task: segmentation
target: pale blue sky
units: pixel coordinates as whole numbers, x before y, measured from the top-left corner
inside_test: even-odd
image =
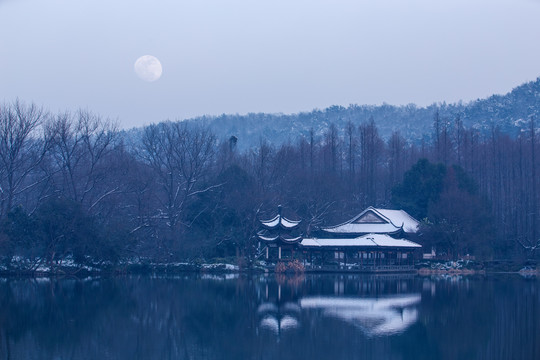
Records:
[[[167,119],[179,119],[207,114],[261,112],[290,113],[335,105],[391,103],[395,104],[467,101],[509,91],[513,87],[540,76],[540,0],[191,0],[0,0],[0,102],[17,99],[39,103],[54,112],[82,107],[119,120],[121,127],[137,126]],[[157,56],[163,65],[163,77],[151,83],[140,80],[133,71],[133,64],[138,57],[146,54]]]

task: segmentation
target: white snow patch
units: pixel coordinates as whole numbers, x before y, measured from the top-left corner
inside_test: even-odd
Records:
[[[305,247],[386,247],[409,248],[419,248],[422,246],[412,241],[401,239],[396,239],[384,234],[368,234],[356,238],[348,239],[330,239],[308,238],[302,240],[301,245]]]

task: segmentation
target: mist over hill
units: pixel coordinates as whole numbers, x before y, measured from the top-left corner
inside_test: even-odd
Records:
[[[537,116],[540,111],[540,77],[535,80],[521,85],[504,95],[497,95],[465,103],[448,104],[444,103],[435,104],[425,107],[419,107],[413,104],[398,106],[384,104],[379,106],[369,105],[332,106],[323,110],[316,110],[294,114],[278,114],[252,113],[240,115],[203,116],[186,120],[193,123],[203,123],[209,125],[218,137],[237,136],[239,149],[245,149],[258,145],[262,138],[275,145],[289,141],[293,142],[302,136],[309,136],[309,132],[312,128],[316,135],[321,135],[332,122],[342,132],[349,120],[356,125],[364,123],[372,117],[382,137],[387,138],[395,131],[399,131],[403,137],[412,142],[419,142],[424,137],[431,135],[434,115],[438,110],[441,118],[452,124],[459,115],[465,127],[474,127],[484,134],[488,134],[494,127],[498,127],[501,131],[515,136],[527,128],[527,119],[533,115]]]

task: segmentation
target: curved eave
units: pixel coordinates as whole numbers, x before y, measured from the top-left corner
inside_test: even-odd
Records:
[[[301,222],[301,220],[297,221],[292,220],[284,218],[281,218],[280,225],[286,228],[291,229],[296,228]]]
[[[269,220],[261,220],[261,225],[265,228],[271,230],[278,228],[290,230],[297,228],[301,222],[301,220],[299,221],[290,220],[279,215],[277,215],[277,216]]]
[[[275,226],[265,226],[263,223],[262,227],[265,229],[270,230],[275,230],[279,228],[279,229],[286,230],[294,230],[298,228],[298,225],[292,226],[285,226],[281,224],[279,224]]]
[[[282,237],[280,235],[280,239],[285,243],[290,244],[298,243],[302,241],[302,236],[299,236],[294,238],[290,238]]]
[[[417,233],[419,229],[420,222],[405,211],[404,210],[384,209],[375,208],[369,207],[374,211],[382,217],[390,221],[394,226],[402,228],[406,233]]]
[[[277,215],[273,218],[268,220],[260,220],[262,226],[266,228],[272,229],[278,226],[280,222],[280,217],[281,216]]]
[[[265,242],[272,243],[280,241],[281,242],[287,244],[294,244],[299,243],[303,240],[302,236],[300,236],[292,238],[284,237],[280,235],[273,237],[266,236],[259,234],[258,233],[258,238],[263,241]]]
[[[263,241],[266,242],[274,242],[278,240],[279,238],[279,236],[274,237],[270,237],[259,235],[258,234],[258,238]]]

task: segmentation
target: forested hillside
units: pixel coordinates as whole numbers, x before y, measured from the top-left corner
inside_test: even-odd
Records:
[[[300,136],[307,137],[312,128],[316,135],[321,136],[330,124],[334,124],[341,132],[349,121],[357,126],[373,118],[382,137],[387,140],[394,131],[399,131],[408,141],[418,144],[431,133],[433,114],[438,110],[441,117],[451,121],[459,116],[463,122],[464,126],[479,129],[482,135],[488,134],[494,126],[514,137],[522,131],[527,131],[528,116],[540,114],[540,77],[534,81],[521,85],[505,95],[496,95],[468,103],[448,104],[436,104],[426,107],[419,107],[413,104],[402,106],[394,106],[386,104],[380,106],[354,105],[347,107],[334,106],[327,109],[289,115],[260,113],[243,115],[223,115],[216,117],[208,116],[187,120],[191,122],[207,124],[216,134],[223,136],[235,136],[239,139],[238,148],[243,150],[257,146],[261,137],[276,146],[288,141],[294,142]],[[137,128],[128,133],[138,133]]]
[[[238,128],[250,129],[250,124],[266,122],[267,133],[232,136],[227,131],[217,132],[216,124],[230,117],[217,118],[207,125],[196,122],[164,122],[148,126],[127,137],[109,120],[87,111],[53,114],[31,104],[13,102],[0,106],[0,258],[9,267],[15,257],[26,259],[28,268],[34,268],[41,263],[57,264],[71,257],[79,264],[142,258],[164,261],[233,256],[252,259],[257,253],[256,234],[258,219],[271,217],[281,203],[286,216],[303,220],[303,233],[308,234],[319,226],[343,221],[369,206],[404,208],[424,223],[418,241],[428,248],[433,246],[453,259],[470,253],[484,259],[537,256],[540,243],[538,176],[540,149],[536,112],[539,80],[502,97],[494,97],[465,106],[457,105],[426,108],[363,107],[339,108],[298,115],[287,131],[280,128],[287,118],[264,115],[235,119]],[[491,113],[498,121],[473,122],[480,114]],[[406,112],[421,114],[420,125],[405,119]],[[252,146],[240,148],[243,136],[255,139]],[[278,131],[290,140],[282,143],[276,140]],[[303,124],[302,137],[295,134],[297,124]],[[453,117],[450,110],[464,109]]]

